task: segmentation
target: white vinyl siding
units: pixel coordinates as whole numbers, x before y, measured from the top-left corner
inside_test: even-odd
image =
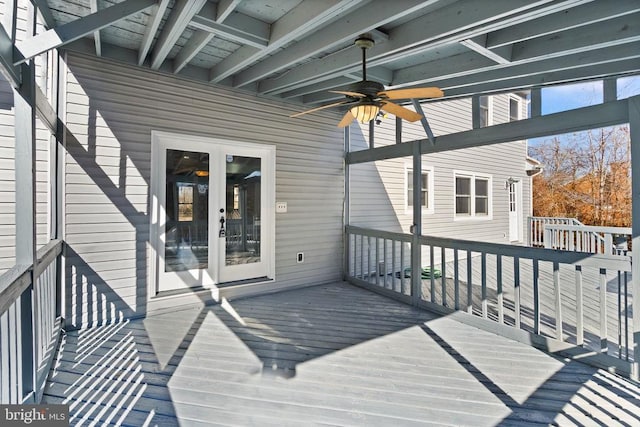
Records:
[[[339,280],[342,276],[342,253],[344,182],[343,132],[335,126],[341,115],[330,111],[295,119],[287,117],[297,110],[293,105],[254,97],[240,91],[225,89],[78,54],[69,53],[68,91],[66,119],[68,129],[65,182],[65,213],[67,252],[67,320],[71,328],[121,317],[142,316],[157,303],[148,294],[150,227],[149,202],[151,131],[155,130],[276,146],[276,200],[288,203],[288,212],[275,214],[275,237],[276,281],[268,284],[243,285],[221,290],[229,298],[291,287]],[[296,263],[297,252],[304,252],[304,263]]]
[[[526,141],[515,141],[505,143],[422,155],[423,167],[433,168],[433,213],[427,214],[423,211],[423,235],[454,238],[509,244],[508,195],[505,184],[509,178],[520,178],[523,184],[523,210],[525,214],[530,211],[530,179],[526,174]],[[352,225],[403,233],[408,233],[413,222],[412,213],[406,210],[406,168],[413,166],[410,157],[354,165],[350,167],[350,221]],[[491,216],[482,221],[466,220],[454,220],[455,204],[455,183],[453,171],[470,171],[479,175],[491,176],[490,190],[492,203]],[[471,115],[471,98],[424,103],[423,108],[436,138],[441,135],[470,130],[472,126]],[[391,115],[375,127],[375,147],[395,144],[395,119]],[[494,123],[503,123],[509,120],[509,94],[492,96]],[[367,146],[368,125],[352,125],[350,129],[352,150],[360,150]],[[403,142],[427,138],[421,123],[409,123],[405,121],[402,125]]]

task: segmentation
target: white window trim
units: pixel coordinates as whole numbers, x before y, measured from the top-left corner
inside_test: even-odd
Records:
[[[488,104],[487,115],[488,115],[487,124],[483,127],[488,127],[493,125],[494,123],[494,101],[493,96],[489,95],[483,95],[480,97],[486,97],[487,99],[487,106]],[[478,101],[478,106],[480,115],[481,115],[481,111],[482,109],[480,105],[480,101]]]
[[[515,100],[518,104],[517,113],[517,117],[516,121],[521,120],[522,120],[524,115],[523,112],[523,98],[513,94],[509,94],[509,108],[508,115],[509,121],[511,121],[511,117],[510,104],[511,100]]]
[[[434,168],[431,166],[426,166],[422,165],[422,172],[428,172],[428,208],[422,208],[422,214],[433,214],[435,210],[434,207]],[[407,177],[409,171],[413,171],[412,163],[406,162],[404,169],[403,187],[404,195],[404,206],[406,215],[411,215],[413,212],[413,207],[409,206],[408,195],[407,197],[409,183]]]
[[[453,217],[454,221],[485,221],[493,219],[493,198],[492,175],[459,170],[453,170]],[[471,215],[458,215],[456,212],[456,178],[458,177],[471,178],[472,181],[471,186]],[[488,180],[488,215],[476,215],[475,210],[475,178],[479,178]]]

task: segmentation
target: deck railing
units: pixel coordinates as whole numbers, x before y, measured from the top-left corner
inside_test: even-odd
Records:
[[[543,247],[545,246],[545,226],[550,225],[584,226],[579,220],[574,218],[558,217],[543,217],[535,216],[533,217],[528,217],[528,246]]]
[[[544,248],[605,254],[625,254],[628,250],[627,243],[631,235],[631,228],[619,227],[609,227],[578,225],[562,225],[546,224],[544,231]]]
[[[617,357],[620,370],[629,370],[633,346],[630,286],[631,259],[625,255],[594,254],[459,240],[427,236],[420,236],[422,265],[419,286],[411,287],[411,235],[347,226],[347,277],[349,281],[406,302],[445,312],[464,311],[471,315],[522,331],[532,336],[552,339],[554,343],[569,348],[581,348],[599,355],[606,354]]]
[[[627,243],[631,234],[631,228],[617,227],[587,226],[574,218],[550,217],[528,217],[528,246],[593,253],[624,255],[627,251]]]
[[[39,402],[49,370],[60,329],[60,261],[62,250],[62,240],[53,240],[37,252],[37,262],[33,265],[18,265],[0,276],[0,403],[5,404],[9,403],[14,404]]]

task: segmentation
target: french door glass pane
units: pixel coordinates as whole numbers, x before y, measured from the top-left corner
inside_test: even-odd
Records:
[[[261,262],[261,226],[260,222],[261,202],[261,159],[252,157],[226,155],[226,206],[225,265],[234,265]]]
[[[166,216],[165,239],[165,272],[199,269],[206,269],[208,265],[208,240],[209,154],[169,149],[166,154]]]

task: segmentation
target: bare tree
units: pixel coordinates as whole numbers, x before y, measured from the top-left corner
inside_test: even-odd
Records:
[[[530,155],[543,163],[544,173],[534,178],[534,216],[559,216],[574,217],[587,224],[594,225],[629,226],[631,215],[630,161],[630,142],[628,126],[617,126],[551,138],[530,149]]]

